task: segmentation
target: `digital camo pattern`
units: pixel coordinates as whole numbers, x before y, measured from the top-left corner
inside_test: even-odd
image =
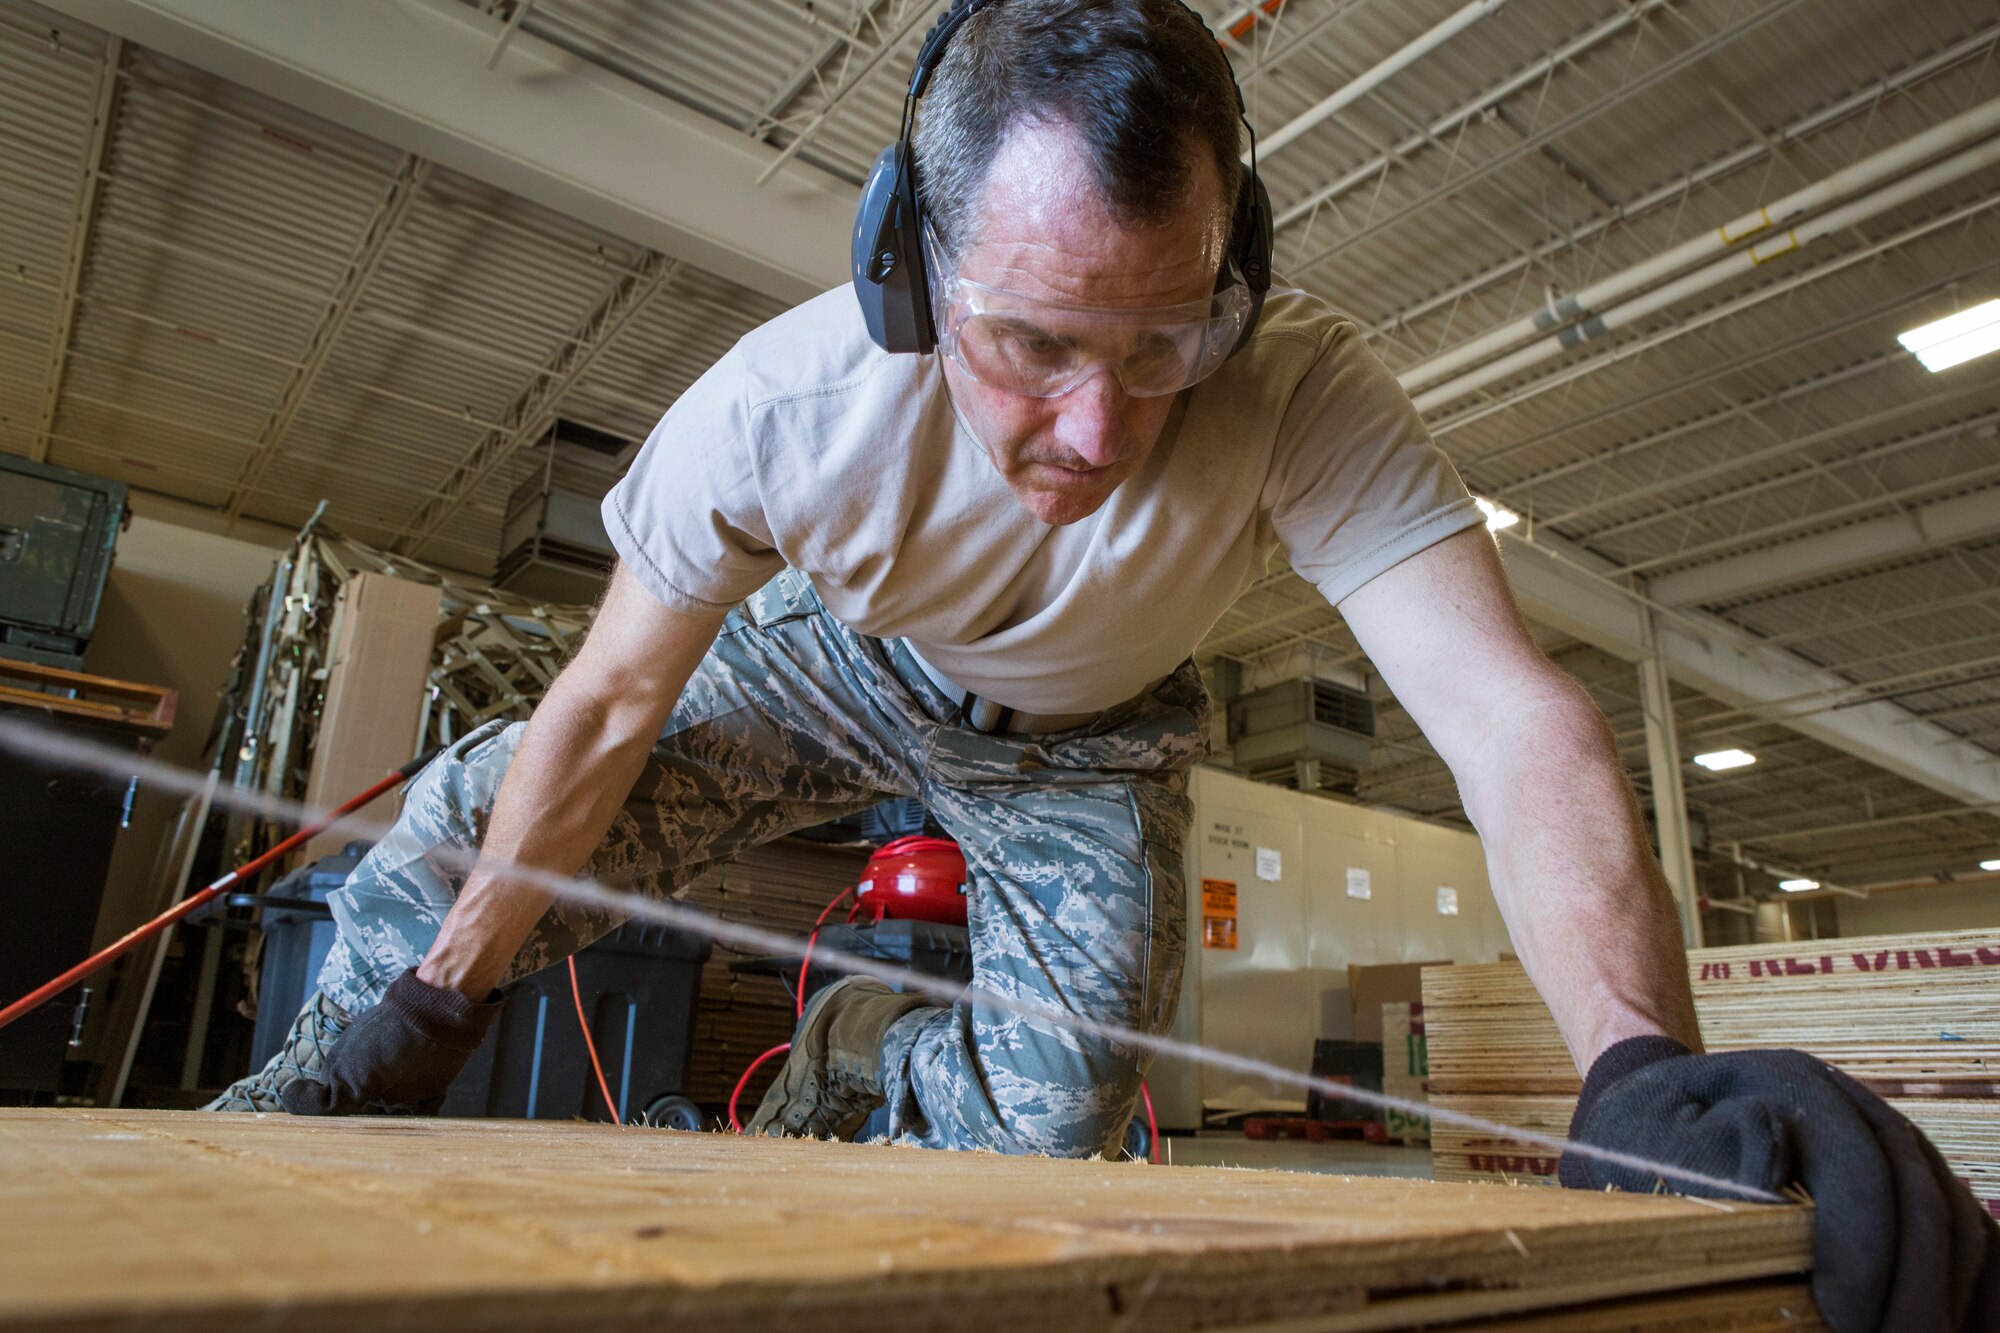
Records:
[[[583,873],[655,896],[678,892],[715,863],[776,837],[893,796],[920,796],[963,847],[971,873],[970,934],[978,986],[1098,1020],[1161,1033],[1172,1024],[1185,945],[1182,849],[1191,815],[1185,784],[1207,738],[1208,698],[1191,661],[1148,693],[1071,730],[1033,737],[972,732],[900,643],[862,637],[827,614],[804,575],[787,570],[734,612],[681,699],[625,809]],[[1133,1110],[1144,1053],[964,1000],[950,1008],[927,1005],[896,1024],[883,1047],[894,1138],[928,1146],[1085,1156],[1115,1142]],[[349,1013],[362,1011],[427,950],[465,877],[463,850],[475,846],[523,726],[493,724],[467,735],[430,765],[411,787],[400,822],[331,899],[340,937],[319,979],[323,990]],[[560,902],[544,917],[509,971],[515,978],[557,962],[619,924],[604,910]]]

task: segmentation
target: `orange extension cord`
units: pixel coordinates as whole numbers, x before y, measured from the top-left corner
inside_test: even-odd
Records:
[[[573,955],[567,961],[573,999],[580,1028],[599,1091],[603,1098],[608,1112],[615,1123],[621,1121],[618,1105],[611,1095],[582,1003],[575,960]]]

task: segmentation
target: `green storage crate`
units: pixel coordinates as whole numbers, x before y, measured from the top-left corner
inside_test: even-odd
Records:
[[[127,513],[127,488],[124,483],[0,454],[0,655],[74,670],[81,669],[84,651],[93,631],[116,543]]]

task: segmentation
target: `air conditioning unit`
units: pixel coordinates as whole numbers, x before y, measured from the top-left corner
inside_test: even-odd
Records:
[[[1250,692],[1228,705],[1228,735],[1235,766],[1254,779],[1307,789],[1326,789],[1352,794],[1369,755],[1375,728],[1374,704],[1364,692],[1317,679],[1304,678]]]
[[[531,599],[546,602],[589,603],[596,601],[616,555],[600,517],[601,499],[637,451],[637,445],[609,433],[560,419],[538,445],[548,450],[545,468],[522,482],[508,500],[494,585]]]

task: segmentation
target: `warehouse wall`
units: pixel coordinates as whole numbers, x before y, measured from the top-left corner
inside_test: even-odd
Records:
[[[1979,883],[1946,885],[1881,893],[1867,899],[1842,898],[1838,905],[1840,932],[1843,936],[1898,934],[1980,928],[2000,928],[2000,882],[1988,881]]]
[[[180,767],[199,767],[220,691],[243,635],[243,610],[253,590],[269,578],[278,552],[271,546],[201,531],[159,518],[135,516],[120,539],[85,668],[93,674],[171,687],[180,693],[173,732],[154,751],[155,757]],[[131,827],[119,835],[96,932],[100,946],[137,923],[147,914],[160,845],[169,835],[179,801],[142,785]]]

